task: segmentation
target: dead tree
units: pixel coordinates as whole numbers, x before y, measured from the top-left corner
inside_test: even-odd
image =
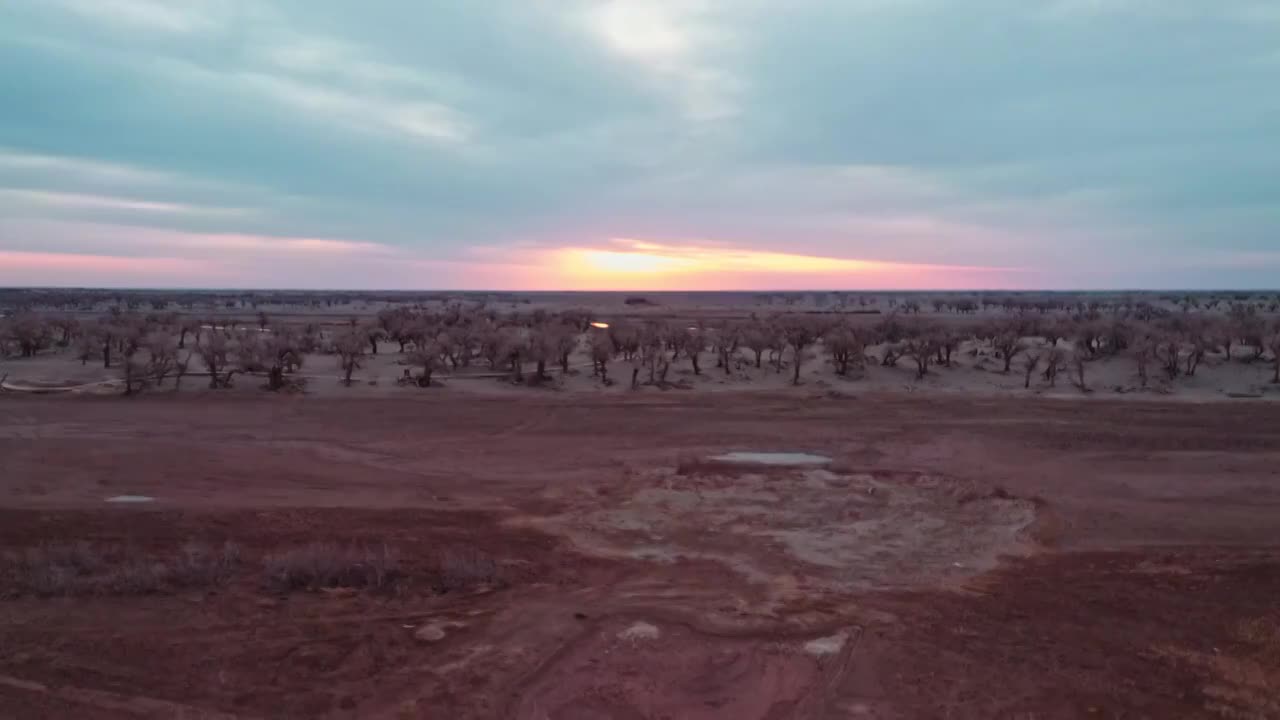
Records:
[[[861,336],[853,329],[844,325],[840,325],[827,332],[824,336],[823,341],[824,348],[831,356],[837,375],[844,376],[848,374],[851,365],[861,366],[865,360],[865,343]]]
[[[1272,382],[1274,384],[1280,384],[1280,322],[1277,322],[1277,332],[1269,337],[1267,342],[1272,354],[1272,360],[1274,368]]]
[[[1045,368],[1042,376],[1049,384],[1051,388],[1056,387],[1056,380],[1060,367],[1063,354],[1060,349],[1055,346],[1048,348],[1044,355],[1043,360],[1045,364]]]
[[[1149,367],[1154,357],[1155,347],[1153,342],[1149,338],[1144,338],[1132,344],[1132,355],[1140,382],[1142,388],[1147,388],[1149,379]]]
[[[441,367],[443,351],[440,345],[432,341],[419,344],[415,341],[415,349],[408,354],[408,361],[413,365],[421,368],[421,373],[416,379],[416,384],[423,388],[431,387],[433,373]]]
[[[371,342],[368,332],[361,332],[354,327],[335,338],[334,348],[338,358],[340,368],[343,372],[343,385],[350,387],[354,371],[363,367],[365,345]]]
[[[593,364],[593,374],[598,374],[606,385],[609,381],[607,373],[608,363],[613,357],[615,349],[612,339],[606,333],[596,333],[590,337],[590,351]]]
[[[1003,372],[1008,373],[1011,369],[1013,360],[1025,347],[1022,343],[1021,333],[1017,326],[1011,323],[1006,323],[996,329],[991,339],[992,345],[1004,361]]]
[[[229,387],[234,370],[229,370],[229,356],[230,350],[228,340],[224,332],[212,331],[205,334],[196,344],[195,352],[200,358],[210,375],[210,389],[216,389]],[[226,371],[225,377],[220,376],[220,372]]]
[[[1077,350],[1071,355],[1070,362],[1073,384],[1082,392],[1090,392],[1086,382],[1086,367],[1088,360],[1086,354],[1080,350]]]
[[[793,351],[793,362],[794,366],[793,385],[799,385],[804,351],[821,337],[820,329],[815,322],[807,318],[794,316],[788,318],[782,325],[783,336]]]
[[[931,335],[925,334],[920,336],[904,340],[899,344],[902,354],[912,359],[916,365],[917,371],[916,375],[917,379],[923,379],[928,373],[929,366],[937,350],[937,342]]]

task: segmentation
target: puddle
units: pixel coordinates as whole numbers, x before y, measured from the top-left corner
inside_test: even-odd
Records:
[[[831,463],[831,458],[819,455],[807,453],[781,452],[731,452],[720,455],[712,456],[711,460],[728,462],[749,463],[769,465],[817,465]]]
[[[111,497],[105,499],[106,502],[113,503],[145,503],[152,502],[156,499],[150,496],[138,495],[119,495]]]

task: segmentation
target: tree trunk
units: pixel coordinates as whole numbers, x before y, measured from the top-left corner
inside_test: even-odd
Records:
[[[691,360],[692,367],[695,375],[700,375],[699,354],[696,352],[690,352],[688,354]]]
[[[798,385],[800,380],[800,373],[801,369],[803,348],[797,346],[794,349],[794,366],[793,385]]]
[[[378,354],[378,349],[377,340],[371,337],[369,340],[371,347],[371,354],[376,355]]]
[[[542,359],[537,360],[536,373],[537,380],[545,380],[550,378],[546,374],[546,361]]]
[[[185,338],[189,331],[187,328],[180,328],[180,336],[178,346],[177,344],[178,349],[185,349]]]
[[[111,346],[110,339],[104,343],[103,350],[103,356],[104,368],[110,368],[111,354]]]
[[[633,367],[632,383],[631,384],[632,389],[637,389],[639,386],[638,380],[638,376],[640,371],[638,367]]]
[[[763,350],[755,350],[755,367],[758,369],[762,367],[762,362]]]
[[[923,354],[916,358],[917,370],[917,379],[922,379],[927,375],[930,356],[927,354]]]

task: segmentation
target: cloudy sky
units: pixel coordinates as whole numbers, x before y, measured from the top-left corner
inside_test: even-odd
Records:
[[[1280,281],[1280,5],[1274,0],[487,0],[2,0],[0,9],[0,285],[394,288],[1079,288],[1277,287]]]

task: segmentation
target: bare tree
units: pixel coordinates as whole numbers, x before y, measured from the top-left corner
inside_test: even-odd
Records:
[[[280,327],[273,333],[268,335],[248,330],[242,331],[238,334],[237,355],[240,371],[248,373],[266,373],[268,380],[267,389],[274,392],[286,388],[285,374],[296,370],[302,366],[304,355],[301,348],[301,336],[284,327]]]
[[[793,352],[793,385],[798,385],[800,381],[800,375],[804,352],[807,348],[817,342],[821,335],[821,329],[816,321],[802,316],[789,316],[781,323],[782,333]]]
[[[1000,322],[989,331],[992,345],[1004,362],[1003,370],[1006,374],[1011,370],[1013,359],[1026,347],[1022,342],[1022,334],[1020,325],[1015,322]]]
[[[353,327],[334,338],[334,348],[339,360],[339,366],[343,372],[343,383],[347,386],[351,386],[351,378],[354,371],[363,367],[365,348],[371,342],[369,334]]]
[[[711,336],[713,348],[717,356],[717,367],[722,368],[725,375],[731,374],[731,362],[737,355],[738,348],[743,336],[741,328],[735,324],[730,324],[716,330]]]
[[[195,335],[197,342],[201,327],[201,322],[195,318],[185,317],[179,320],[177,327],[178,337],[177,349],[185,349],[185,341],[188,334]]]
[[[1032,348],[1028,348],[1023,352],[1022,359],[1022,364],[1024,372],[1024,389],[1029,389],[1032,375],[1034,374],[1040,363],[1041,359],[1041,353],[1038,349]]]
[[[589,347],[593,364],[593,373],[599,375],[604,383],[608,384],[607,366],[616,351],[612,340],[607,333],[593,333],[590,337]]]
[[[7,331],[9,336],[18,346],[21,357],[28,358],[47,348],[52,342],[53,337],[48,324],[35,314],[25,313],[16,316],[9,321]]]
[[[1142,388],[1147,388],[1149,379],[1149,367],[1155,356],[1155,343],[1148,337],[1144,337],[1132,343],[1131,352]]]
[[[1042,376],[1049,383],[1051,388],[1056,386],[1056,380],[1060,367],[1063,356],[1063,352],[1056,345],[1048,348],[1043,352],[1044,370]]]
[[[73,345],[73,351],[75,359],[80,360],[82,365],[86,365],[88,361],[96,356],[101,350],[101,341],[94,336],[91,331],[78,335]]]
[[[690,327],[684,330],[673,333],[673,344],[676,354],[682,352],[690,359],[691,367],[696,376],[701,374],[700,361],[700,354],[706,350],[707,342],[707,335],[704,329],[700,327]]]
[[[48,316],[46,323],[51,330],[57,330],[60,334],[56,342],[59,347],[68,347],[71,343],[73,337],[79,329],[79,322],[74,318],[68,315],[60,314]]]
[[[174,368],[175,384],[175,392],[179,391],[183,377],[189,372],[190,364],[193,354],[191,351],[184,354],[178,352],[175,356]]]
[[[365,337],[365,340],[370,347],[371,354],[378,355],[378,341],[384,338],[386,334],[382,327],[377,324],[362,324],[360,329]]]
[[[1072,373],[1072,379],[1075,386],[1083,392],[1090,392],[1086,382],[1086,367],[1088,360],[1087,352],[1077,348],[1070,356],[1070,365]]]
[[[152,331],[144,338],[144,347],[149,358],[146,370],[149,377],[155,380],[157,386],[162,385],[164,380],[175,370],[177,355],[176,341],[169,333],[162,331]]]
[[[1274,368],[1273,377],[1271,382],[1274,384],[1280,384],[1280,321],[1277,321],[1275,331],[1268,339],[1267,344],[1272,354],[1272,360]]]
[[[1170,380],[1176,379],[1181,371],[1180,361],[1181,357],[1181,344],[1178,337],[1172,334],[1165,334],[1153,340],[1153,355],[1160,363],[1162,368]]]
[[[836,374],[845,377],[848,373],[851,365],[861,368],[865,359],[865,341],[859,333],[851,327],[842,324],[828,331],[823,338],[824,349],[831,355]]]
[[[210,389],[228,388],[235,370],[229,369],[230,344],[225,333],[214,330],[204,334],[196,344],[195,354],[200,357],[210,375]],[[222,371],[226,375],[219,375]]]
[[[416,380],[417,386],[425,388],[431,386],[433,373],[443,366],[442,357],[444,353],[443,348],[437,341],[429,341],[419,342],[415,341],[415,348],[408,354],[408,360],[412,365],[421,368],[422,372]]]
[[[563,374],[568,375],[570,371],[570,361],[572,353],[577,349],[580,339],[579,335],[580,331],[577,325],[560,324],[553,326],[551,343]]]
[[[924,378],[928,373],[929,366],[938,348],[938,344],[933,334],[927,329],[922,328],[919,333],[902,341],[898,344],[901,354],[911,358],[916,365],[918,379]]]
[[[554,335],[555,330],[544,325],[535,328],[529,333],[524,347],[524,351],[528,358],[535,362],[535,369],[534,382],[542,382],[551,379],[547,372],[547,365],[558,357],[557,347]]]
[[[774,345],[773,334],[770,328],[760,321],[752,321],[743,328],[741,336],[741,344],[753,352],[755,359],[755,365],[757,369],[761,368],[763,355]]]

